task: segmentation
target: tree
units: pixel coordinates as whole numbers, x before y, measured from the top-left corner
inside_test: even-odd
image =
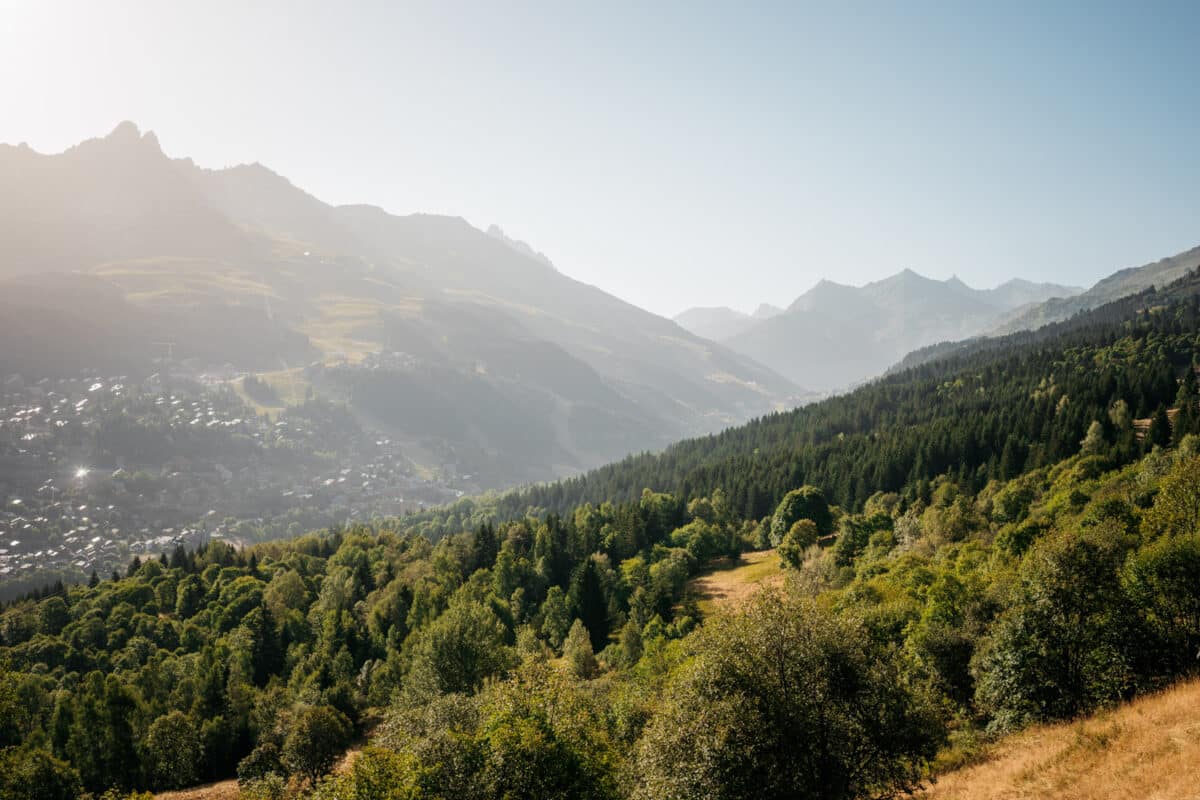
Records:
[[[1147,449],[1154,446],[1165,447],[1171,443],[1171,426],[1165,406],[1160,404],[1151,418],[1150,426],[1146,434],[1144,444]]]
[[[177,601],[175,611],[178,617],[182,619],[188,619],[198,612],[203,602],[205,591],[202,580],[196,575],[192,574],[183,579],[177,591]]]
[[[1120,698],[1133,688],[1134,621],[1118,576],[1125,558],[1122,526],[1111,522],[1090,528],[1063,531],[1038,540],[1024,557],[1012,602],[996,623],[990,638],[979,651],[974,668],[978,706],[992,715],[995,725],[1004,729],[1034,721],[1074,717],[1102,703]]]
[[[479,688],[484,679],[502,672],[515,663],[515,655],[508,643],[509,632],[491,608],[463,597],[452,602],[449,608],[420,633],[408,682],[408,688],[426,697],[435,693],[472,692]]]
[[[1143,620],[1143,629],[1153,632],[1157,646],[1156,660],[1146,668],[1157,671],[1165,670],[1172,675],[1191,669],[1200,651],[1200,533],[1186,535],[1164,536],[1130,557],[1125,567],[1125,581],[1127,589]]]
[[[1162,480],[1153,505],[1143,518],[1142,526],[1144,534],[1151,538],[1166,535],[1183,535],[1200,532],[1200,456],[1179,461]]]
[[[621,629],[619,643],[623,666],[630,667],[634,665],[640,660],[644,650],[641,628],[634,619],[629,619]]]
[[[813,520],[819,535],[826,535],[832,531],[833,525],[832,515],[823,493],[816,487],[807,485],[787,493],[777,507],[771,521],[770,538],[772,546],[778,546],[791,528],[798,520],[805,519]]]
[[[474,534],[473,545],[474,565],[475,569],[482,569],[491,567],[498,555],[500,543],[494,528],[490,523],[485,522],[481,524]]]
[[[571,618],[567,609],[565,594],[559,586],[551,586],[542,607],[542,620],[541,629],[543,634],[552,647],[556,649],[560,648],[570,628]]]
[[[282,762],[293,773],[299,775],[313,783],[332,768],[349,742],[352,732],[350,721],[341,712],[330,706],[304,706],[294,716],[292,729],[286,737],[282,750]]]
[[[1083,440],[1080,443],[1081,447],[1080,451],[1081,455],[1099,455],[1103,454],[1107,446],[1105,438],[1103,425],[1098,421],[1093,421],[1090,425]]]
[[[907,687],[894,654],[877,649],[859,624],[821,609],[814,603],[765,589],[740,614],[719,616],[707,622],[694,639],[694,656],[673,676],[667,695],[645,730],[637,749],[636,764],[641,781],[636,797],[674,800],[754,798],[820,798],[827,800],[893,796],[918,786],[924,763],[935,754],[942,728],[926,701]]]
[[[6,800],[76,800],[84,793],[79,774],[70,764],[55,757],[45,750],[36,748],[24,749],[13,748],[0,751],[0,796]]]
[[[39,603],[40,626],[43,633],[50,635],[58,635],[70,620],[69,611],[65,601],[61,597],[53,596]]]
[[[144,747],[149,771],[152,775],[156,785],[166,788],[181,788],[195,783],[199,776],[199,766],[203,757],[203,745],[196,727],[191,719],[181,711],[173,711],[154,720],[147,731]]]
[[[810,519],[802,519],[795,522],[779,545],[779,554],[784,565],[797,570],[803,562],[805,552],[818,542],[818,533],[816,524]]]
[[[356,775],[354,769],[335,780],[347,791],[336,798],[397,798],[419,797],[425,800],[515,800],[520,797],[553,800],[615,800],[618,796],[614,766],[619,758],[614,741],[607,734],[604,722],[610,711],[592,690],[543,664],[531,664],[505,681],[490,684],[477,696],[448,695],[436,699],[426,706],[394,713],[389,720],[387,738],[392,766],[379,765],[381,774]]]
[[[595,559],[588,556],[577,571],[571,590],[569,607],[574,610],[576,618],[580,619],[590,635],[593,651],[602,650],[607,642],[610,630],[608,601]]]
[[[583,679],[594,678],[598,671],[598,666],[588,632],[581,620],[576,619],[572,625],[563,647],[563,656],[572,673],[578,678]]]
[[[416,759],[410,755],[397,753],[378,747],[367,747],[351,761],[344,773],[333,776],[321,783],[312,800],[420,800],[423,796],[416,785],[418,774],[415,765]],[[281,785],[279,797],[285,797]]]
[[[237,772],[239,786],[245,786],[264,779],[271,774],[286,777],[287,770],[283,765],[279,747],[273,741],[264,741],[257,746],[244,758],[238,763]]]

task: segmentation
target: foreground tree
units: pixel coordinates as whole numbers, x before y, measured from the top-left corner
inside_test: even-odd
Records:
[[[893,653],[877,649],[859,624],[830,614],[808,601],[765,590],[742,613],[714,618],[695,636],[695,656],[672,681],[668,696],[647,727],[637,753],[640,798],[662,800],[698,800],[702,798],[817,798],[824,800],[892,797],[917,787],[925,762],[935,753],[942,731],[938,720],[925,699],[906,686]]]
[[[1037,542],[1023,560],[1011,604],[996,622],[993,632],[976,659],[977,702],[999,728],[1014,728],[1032,721],[1074,717],[1103,703],[1117,700],[1135,688],[1134,656],[1139,640],[1130,602],[1118,577],[1126,556],[1122,526],[1109,523],[1091,528],[1061,531]]]
[[[351,770],[329,782],[340,787],[341,794],[321,794],[318,798],[408,800],[409,796],[427,800],[514,800],[522,797],[543,800],[616,800],[619,796],[617,782],[618,751],[608,732],[612,711],[591,688],[538,659],[521,666],[507,680],[491,682],[477,695],[443,694],[422,707],[394,707],[377,740],[383,747],[373,753],[368,749]]]

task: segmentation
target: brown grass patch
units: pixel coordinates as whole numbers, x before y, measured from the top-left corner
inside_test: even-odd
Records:
[[[718,608],[738,603],[748,598],[765,586],[782,584],[783,572],[779,556],[775,550],[744,553],[739,559],[724,558],[713,563],[709,569],[692,580],[690,588],[701,614],[708,615]]]
[[[156,794],[156,800],[237,800],[239,791],[237,781],[233,779],[187,789]]]
[[[931,800],[1200,800],[1200,681],[1191,681],[1082,721],[1033,728],[1000,742],[983,763],[946,774],[920,798]]]

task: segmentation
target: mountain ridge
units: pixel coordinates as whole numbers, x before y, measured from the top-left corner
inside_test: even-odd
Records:
[[[926,277],[908,267],[892,275],[856,287],[824,278],[796,298],[780,313],[761,320],[710,310],[690,309],[675,317],[676,321],[700,335],[707,335],[790,378],[794,382],[823,391],[837,391],[876,376],[914,350],[944,340],[968,338],[981,332],[1023,303],[1081,291],[1073,287],[1013,278],[989,290],[973,289],[956,276],[943,281]]]

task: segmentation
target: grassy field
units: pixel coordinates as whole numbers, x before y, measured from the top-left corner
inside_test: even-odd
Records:
[[[926,800],[1178,800],[1200,799],[1200,681],[1191,681],[1079,722],[1037,727],[1000,741],[985,762],[947,774],[920,797]]]
[[[722,559],[714,563],[709,569],[692,579],[690,587],[701,614],[707,615],[722,606],[734,603],[746,598],[765,585],[777,585],[783,581],[783,573],[779,558],[775,550],[744,553],[739,559]]]
[[[305,400],[310,383],[304,374],[303,367],[272,372],[260,373],[256,377],[270,385],[279,399],[277,404],[266,405],[247,394],[244,388],[244,380],[240,378],[232,381],[228,384],[257,414],[265,414],[274,420],[286,407],[302,404]]]

